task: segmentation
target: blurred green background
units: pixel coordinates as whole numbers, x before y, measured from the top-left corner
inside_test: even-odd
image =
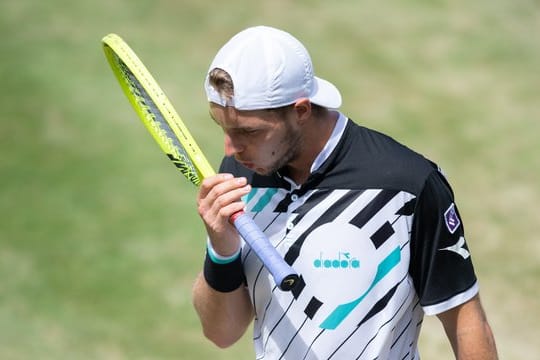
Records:
[[[283,1],[119,0],[71,1],[3,0],[0,4],[0,71],[1,91],[0,154],[0,359],[254,359],[249,334],[234,348],[220,351],[204,339],[189,298],[193,279],[201,267],[204,244],[203,229],[195,210],[195,188],[182,179],[156,146],[125,99],[102,54],[100,39],[109,32],[119,33],[133,47],[159,81],[216,167],[222,154],[221,133],[208,118],[202,83],[207,67],[218,48],[235,33],[249,25],[266,24],[286,29],[302,40],[311,51],[317,74],[334,82],[344,94],[343,111],[359,123],[387,133],[441,164],[451,181],[463,216],[480,283],[483,301],[496,336],[501,359],[529,359],[540,354],[539,226],[540,142],[540,4],[534,0],[334,1]],[[436,319],[428,318],[421,337],[421,351],[425,359],[452,359],[451,350]]]

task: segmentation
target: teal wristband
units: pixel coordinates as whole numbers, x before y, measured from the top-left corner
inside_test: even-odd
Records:
[[[209,239],[207,242],[207,252],[208,256],[212,262],[222,265],[231,263],[238,259],[241,253],[241,247],[233,254],[229,256],[223,256],[218,254],[213,248]]]

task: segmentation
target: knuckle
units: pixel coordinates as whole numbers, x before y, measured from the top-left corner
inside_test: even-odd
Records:
[[[227,205],[228,205],[228,202],[223,198],[225,197],[221,196],[215,199],[214,203],[220,210]]]
[[[202,206],[204,205],[198,204],[197,208],[198,214],[202,216],[202,215],[206,214],[204,213],[206,212],[204,207]]]

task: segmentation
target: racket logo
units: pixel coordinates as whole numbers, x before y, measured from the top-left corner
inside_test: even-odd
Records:
[[[299,278],[298,275],[294,274],[290,274],[284,278],[279,286],[282,290],[288,291],[295,287]]]
[[[288,279],[284,280],[284,282],[287,286],[292,287],[294,285],[295,281],[295,279]]]
[[[132,94],[141,109],[144,109],[144,113],[149,125],[153,128],[153,132],[160,137],[162,142],[167,143],[169,148],[176,150],[178,155],[166,154],[173,163],[189,181],[198,186],[201,180],[198,174],[186,155],[180,144],[175,144],[173,132],[169,127],[166,120],[157,115],[159,112],[147,92],[141,87],[131,71],[123,61],[116,57],[118,66],[124,75],[124,79],[129,87]]]
[[[188,166],[186,162],[181,159],[178,158],[171,154],[167,153],[168,158],[172,161],[175,166],[187,177],[189,181],[196,185],[200,184],[200,179],[198,175],[192,171],[192,169]]]

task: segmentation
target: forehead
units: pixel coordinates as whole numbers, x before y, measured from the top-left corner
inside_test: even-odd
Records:
[[[224,128],[235,128],[261,126],[269,126],[279,120],[274,112],[265,110],[256,110],[244,111],[238,110],[232,107],[225,107],[210,102],[210,108],[209,113],[213,120],[219,125]]]

